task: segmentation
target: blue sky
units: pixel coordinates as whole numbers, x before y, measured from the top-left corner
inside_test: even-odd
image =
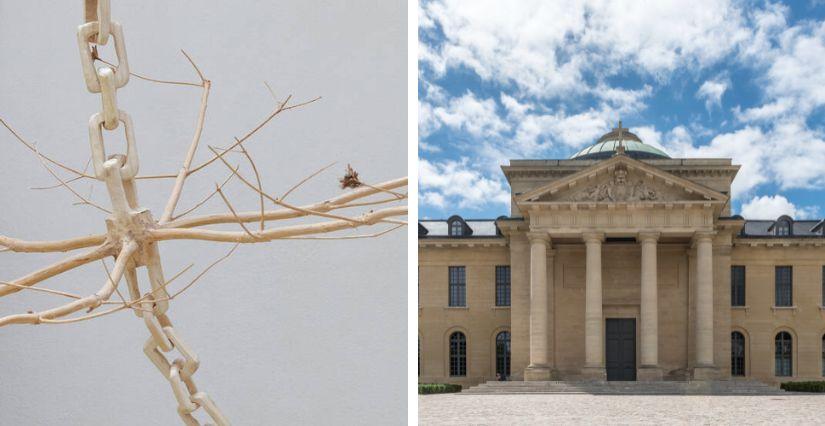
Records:
[[[571,1],[557,2],[523,0],[519,2],[438,0],[421,2],[419,13],[419,193],[421,218],[445,218],[457,213],[466,218],[492,218],[509,213],[509,188],[499,166],[514,158],[568,158],[614,126],[619,119],[645,142],[657,146],[674,157],[722,157],[742,166],[732,188],[733,210],[749,219],[773,219],[784,213],[799,219],[825,217],[825,0],[805,0],[794,2],[682,1],[666,2]]]

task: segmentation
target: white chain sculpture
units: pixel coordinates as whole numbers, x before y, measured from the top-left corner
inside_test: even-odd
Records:
[[[128,113],[117,108],[116,91],[128,83],[130,74],[121,24],[110,19],[110,0],[84,0],[86,23],[79,26],[77,35],[84,79],[89,92],[101,94],[102,112],[93,114],[88,124],[94,174],[90,175],[64,165],[43,155],[0,118],[1,123],[21,142],[34,152],[47,170],[66,188],[83,201],[109,213],[106,223],[107,233],[58,241],[24,241],[0,235],[0,244],[4,251],[25,252],[63,252],[90,247],[94,249],[66,259],[10,282],[0,281],[0,298],[25,289],[49,293],[75,299],[69,303],[48,310],[0,317],[0,326],[15,324],[66,324],[90,319],[129,309],[143,319],[150,333],[144,347],[145,354],[170,383],[177,402],[179,415],[186,425],[200,425],[193,413],[201,407],[216,425],[229,425],[228,421],[207,394],[196,387],[192,377],[199,367],[198,357],[181,339],[166,314],[170,301],[190,287],[210,268],[233,252],[238,244],[263,242],[275,239],[338,239],[375,237],[405,225],[405,221],[391,218],[408,214],[406,205],[383,208],[354,217],[342,216],[331,212],[339,209],[377,205],[405,200],[407,195],[393,190],[407,186],[407,178],[402,178],[367,186],[348,166],[347,175],[341,180],[342,188],[356,188],[332,199],[306,206],[294,206],[283,199],[299,186],[325,169],[315,172],[277,198],[263,192],[257,168],[242,143],[278,114],[314,101],[288,106],[289,96],[257,127],[222,151],[210,146],[214,155],[202,165],[192,167],[204,122],[207,101],[211,83],[185,53],[201,80],[200,84],[160,81],[133,74],[137,77],[163,83],[184,84],[202,87],[203,91],[196,130],[182,167],[177,175],[138,176],[139,163],[132,121]],[[168,286],[179,274],[167,281],[163,275],[157,242],[171,239],[189,239],[236,243],[229,253],[209,266],[186,286],[170,296]],[[208,197],[181,215],[174,214],[186,178],[217,160],[223,162],[232,172],[224,183],[235,176],[259,195],[261,208],[259,212],[236,212],[218,185]],[[115,263],[104,284],[95,294],[83,297],[65,292],[33,286],[48,278],[110,256],[115,256]],[[161,218],[155,221],[149,210],[138,207],[135,179],[174,178],[175,183]],[[111,204],[111,211],[95,205],[81,196],[69,186],[70,182],[85,178],[94,178],[105,183]],[[106,157],[102,130],[115,130],[122,124],[126,138],[126,154]],[[391,223],[392,227],[376,234],[333,237],[311,236],[377,223]],[[223,157],[237,148],[245,155],[256,175],[256,187]],[[181,219],[218,193],[230,212]],[[306,216],[322,217],[328,220],[317,223],[268,228],[266,222]],[[97,56],[97,46],[107,45],[110,35],[114,42],[117,66],[104,61]],[[151,290],[141,295],[136,272],[138,267],[147,267]],[[131,300],[109,301],[124,276]],[[241,233],[198,228],[205,225],[235,223],[243,229]],[[77,175],[67,182],[56,175],[47,162]],[[265,210],[265,198],[281,208],[274,210]],[[171,361],[165,355],[174,349],[182,356]],[[359,201],[376,193],[387,196],[371,201]],[[245,223],[260,222],[259,231],[250,230]],[[66,317],[85,309],[85,315]],[[107,65],[95,69],[95,60]],[[109,305],[109,309],[93,312],[103,305]]]

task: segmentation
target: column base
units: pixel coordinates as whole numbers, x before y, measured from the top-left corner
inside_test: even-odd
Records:
[[[719,379],[720,372],[718,368],[714,366],[698,366],[694,367],[691,375],[691,379],[697,381],[704,381],[715,380]]]
[[[580,372],[581,377],[585,380],[589,380],[606,381],[606,371],[604,367],[583,367]]]
[[[663,381],[663,370],[657,366],[642,366],[637,369],[637,381]]]
[[[544,365],[529,365],[524,371],[524,381],[549,381],[554,379],[556,375],[553,369],[548,366]]]

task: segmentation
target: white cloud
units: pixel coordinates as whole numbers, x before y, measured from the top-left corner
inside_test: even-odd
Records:
[[[721,101],[722,97],[729,87],[731,82],[727,79],[722,78],[714,80],[707,80],[702,84],[696,94],[697,98],[705,100],[705,106],[707,111],[710,112],[711,108],[715,106],[717,107],[721,107]]]
[[[450,99],[446,106],[438,106],[433,109],[433,114],[442,123],[454,129],[461,129],[473,136],[494,136],[509,129],[509,125],[500,118],[496,111],[496,102],[492,99],[478,99],[473,92],[469,92],[458,98]]]
[[[452,207],[477,209],[487,205],[510,205],[510,194],[500,180],[487,178],[479,171],[472,168],[469,160],[465,158],[458,161],[449,160],[438,162],[432,162],[425,159],[419,159],[419,186],[421,194],[420,199],[421,204],[442,209],[446,206]]]
[[[782,215],[787,215],[797,219],[817,218],[819,211],[816,206],[797,207],[782,195],[754,197],[749,201],[741,206],[741,214],[744,218],[754,220],[758,219],[769,220],[775,219]]]
[[[511,2],[505,7],[493,0],[462,1],[456,0],[435,0],[422,5],[426,24],[437,23],[443,32],[445,41],[437,46],[425,47],[420,58],[437,76],[449,69],[463,66],[471,69],[483,79],[516,85],[523,93],[540,98],[557,98],[573,93],[583,93],[603,83],[603,77],[616,74],[627,69],[662,78],[675,69],[710,65],[732,52],[750,33],[741,12],[733,1],[703,0],[686,0],[666,2],[616,2],[604,0],[583,0],[567,2],[527,1]],[[596,76],[596,84],[589,87],[587,75]]]

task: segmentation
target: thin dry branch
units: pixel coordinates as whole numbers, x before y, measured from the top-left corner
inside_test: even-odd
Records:
[[[408,178],[404,177],[388,181],[375,185],[375,188],[369,187],[363,187],[352,191],[348,191],[336,197],[309,205],[302,206],[300,210],[282,209],[270,211],[265,211],[264,216],[267,221],[289,219],[307,216],[303,211],[327,212],[332,210],[349,207],[352,201],[364,198],[382,192],[374,188],[393,189],[407,186]],[[217,224],[232,223],[236,219],[230,214],[213,214],[177,220],[165,224],[162,228],[186,228]],[[239,213],[237,217],[246,222],[256,221],[259,217],[259,212]],[[362,203],[359,205],[370,205],[396,201],[394,198],[370,203]]]
[[[200,207],[211,199],[218,192],[213,190],[210,194],[205,197],[200,201],[193,206],[186,210],[182,213],[172,218],[176,220],[190,213]],[[233,173],[239,169],[240,165],[236,165],[232,172],[229,175],[219,186],[220,190],[236,175]]]
[[[164,80],[153,78],[133,72],[130,72],[130,75],[142,80],[161,84],[180,85],[199,87],[202,87],[202,84],[197,83],[176,81],[168,80]],[[95,55],[94,59],[103,63],[111,67],[115,70],[118,69],[116,65],[101,58]],[[182,50],[180,51],[189,59],[185,52]]]
[[[288,237],[283,239],[306,240],[343,240],[354,239],[375,238],[386,234],[402,227],[406,225],[406,222],[405,222],[392,227],[385,230],[370,234],[357,235],[337,236],[308,236]]]
[[[100,206],[92,202],[86,198],[81,195],[69,185],[61,178],[49,167],[44,158],[39,152],[36,147],[34,147],[39,160],[41,164],[48,172],[52,176],[64,187],[73,194],[79,199],[81,200],[81,205],[88,205],[109,214],[111,213],[111,211]]]
[[[264,193],[261,180],[260,175],[257,168],[255,163],[250,155],[241,142],[236,139],[238,141],[238,145],[249,162],[252,168],[256,178],[258,189],[257,187],[258,194],[259,192],[261,216],[260,221],[260,230],[263,231],[265,227],[265,221],[263,216],[265,208],[264,201]],[[242,226],[243,226],[243,222],[239,222]],[[237,170],[234,171],[237,173]]]
[[[82,237],[78,237],[64,240],[48,241],[26,241],[0,235],[0,245],[14,252],[63,252],[102,244],[106,239],[106,234],[99,234]]]
[[[216,183],[216,190],[234,217],[236,218],[237,222],[241,227],[250,237],[255,238],[255,237],[249,230],[245,225],[244,222],[238,219],[236,212],[232,205],[227,198],[223,193],[219,186]]]
[[[185,51],[181,50],[183,54],[191,64],[202,81],[203,90],[194,134],[182,166],[176,178],[173,189],[171,193],[159,222],[161,224],[168,222],[173,216],[176,207],[182,193],[185,180],[189,173],[190,168],[199,144],[205,122],[205,118],[211,85],[210,81],[204,78],[203,74],[192,59]]]
[[[67,258],[10,282],[20,286],[29,287],[47,279],[51,277],[85,264],[99,260],[105,257],[115,254],[113,246],[108,244],[102,244],[92,250]],[[20,291],[20,287],[16,287],[4,285],[0,285],[0,297]]]
[[[32,187],[29,189],[36,190],[46,190],[58,188],[63,185],[59,182],[58,184],[42,187]],[[90,156],[81,172],[86,173],[90,165],[91,165],[92,157]],[[67,180],[66,179],[66,183],[71,183],[84,178],[84,176],[77,176]]]
[[[320,96],[305,102],[289,106],[286,106],[293,95],[289,95],[278,107],[256,126],[241,138],[237,138],[235,143],[226,148],[223,153],[214,155],[213,157],[189,171],[190,175],[195,173],[214,162],[228,151],[234,149],[239,143],[237,141],[244,142],[272,120],[275,117],[282,112],[301,107],[309,104],[321,99]]]
[[[338,215],[310,210],[284,202],[267,194],[260,191],[250,182],[235,170],[235,175],[246,185],[253,190],[265,197],[276,205],[300,212],[310,215],[349,221],[356,223],[356,219]],[[229,168],[231,168],[228,162],[222,157],[219,159]],[[210,150],[217,154],[216,148],[209,146]]]
[[[255,233],[251,236],[244,232],[231,232],[201,229],[182,228],[152,229],[147,231],[148,236],[155,241],[178,239],[189,239],[225,242],[248,243],[262,242],[294,236],[328,233],[344,229],[353,228],[363,225],[371,225],[378,222],[387,217],[402,216],[407,215],[407,206],[398,206],[380,210],[362,215],[358,219],[342,220],[333,220],[314,224],[296,225],[270,229]]]
[[[287,190],[280,198],[282,201],[291,193],[305,183],[314,177],[327,170],[338,162],[333,162],[328,165],[323,167],[311,174],[304,178],[300,181]]]
[[[65,165],[44,155],[37,150],[33,144],[25,140],[4,120],[0,117],[0,123],[20,142],[40,158],[76,175],[86,178],[93,178],[95,177]]]
[[[107,276],[107,281],[97,292],[93,294],[55,308],[36,313],[32,313],[12,315],[0,318],[0,327],[11,324],[38,324],[45,320],[55,319],[78,311],[84,309],[97,307],[103,302],[108,300],[114,291],[117,284],[121,279],[126,267],[127,262],[131,256],[138,248],[138,244],[133,241],[130,241],[124,244],[118,255],[113,271],[112,275]]]

